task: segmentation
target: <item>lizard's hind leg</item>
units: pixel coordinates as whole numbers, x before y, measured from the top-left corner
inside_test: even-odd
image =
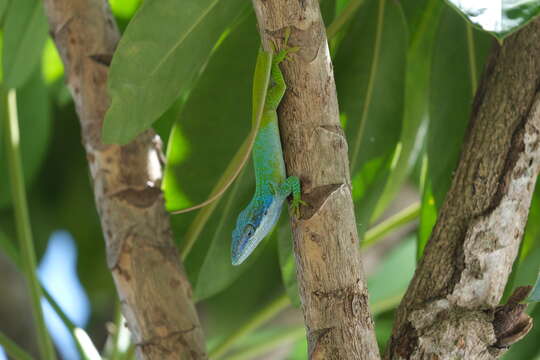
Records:
[[[279,194],[284,197],[291,195],[293,196],[292,202],[292,206],[296,216],[299,217],[299,209],[300,205],[306,205],[308,204],[301,199],[301,186],[299,178],[296,176],[289,176],[279,187]]]

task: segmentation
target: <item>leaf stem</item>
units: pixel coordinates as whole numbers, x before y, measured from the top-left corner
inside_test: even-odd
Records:
[[[2,89],[2,95],[3,99],[7,104],[7,113],[5,117],[6,139],[6,146],[9,168],[9,172],[11,183],[16,226],[20,247],[22,268],[26,276],[28,286],[31,297],[32,308],[37,328],[37,334],[39,350],[42,359],[49,360],[56,359],[56,354],[47,330],[43,316],[41,301],[42,291],[36,275],[36,258],[34,250],[25,190],[20,150],[20,141],[15,90],[11,89],[6,94],[5,89]]]
[[[241,338],[250,332],[256,329],[271,319],[280,312],[291,304],[289,297],[285,294],[283,294],[268,305],[241,327],[215,347],[210,351],[209,356],[216,359],[220,357],[224,354]]]
[[[4,334],[0,330],[0,344],[8,354],[16,360],[33,360],[33,357],[26,352]]]
[[[379,239],[383,237],[390,232],[403,225],[419,217],[421,205],[420,202],[415,202],[389,218],[378,224],[374,226],[367,231],[364,239],[361,243],[361,247],[364,248],[368,247],[376,243]]]

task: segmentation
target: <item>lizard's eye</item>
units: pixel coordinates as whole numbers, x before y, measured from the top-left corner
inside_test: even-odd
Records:
[[[244,230],[244,237],[248,237],[248,238],[252,237],[255,231],[254,227],[251,225],[247,225]]]

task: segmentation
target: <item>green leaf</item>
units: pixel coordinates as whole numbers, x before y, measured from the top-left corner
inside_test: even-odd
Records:
[[[267,52],[260,48],[257,58],[253,80],[252,103],[252,124],[250,133],[231,161],[209,196],[206,200],[196,205],[186,208],[175,210],[172,214],[179,214],[188,212],[205,207],[220,198],[230,186],[244,167],[251,154],[260,126],[262,120],[268,87],[270,83],[270,75],[272,64],[273,52]],[[190,251],[190,243],[182,250]]]
[[[226,288],[231,284],[248,268],[253,264],[264,249],[265,245],[268,243],[268,239],[260,245],[242,266],[233,266],[231,263],[230,246],[232,230],[237,218],[240,203],[239,199],[245,200],[246,196],[239,195],[239,189],[244,188],[253,183],[253,176],[250,169],[245,169],[230,190],[228,194],[211,220],[214,224],[210,224],[212,237],[210,247],[207,251],[204,261],[200,269],[196,284],[195,283],[194,298],[197,301],[213,296]]]
[[[415,164],[421,149],[425,136],[425,129],[427,125],[429,89],[429,80],[432,50],[436,31],[442,7],[442,2],[438,0],[425,0],[421,6],[415,2],[403,2],[403,6],[409,6],[407,16],[411,31],[410,42],[407,52],[405,86],[405,104],[403,114],[403,124],[400,138],[390,173],[383,193],[378,201],[373,217],[378,218],[385,209],[389,202],[393,200]]]
[[[127,19],[131,18],[140,5],[142,0],[109,0],[110,7],[114,15],[118,17]]]
[[[49,113],[49,101],[46,87],[39,71],[35,71],[27,82],[17,93],[17,105],[19,120],[21,143],[21,152],[23,169],[26,187],[30,187],[45,157],[49,142],[51,130],[51,123]],[[10,202],[10,186],[8,181],[0,189],[0,208],[7,206]],[[7,166],[3,141],[4,136],[0,130],[0,165],[0,173],[7,174]],[[1,116],[5,116],[3,111]]]
[[[4,16],[9,4],[9,0],[0,0],[0,26],[4,25],[3,24]]]
[[[43,53],[42,70],[44,75],[45,82],[48,84],[52,84],[63,76],[64,72],[64,67],[62,61],[55,45],[51,38],[48,38],[46,42],[45,47]]]
[[[289,221],[289,216],[284,212],[282,215],[275,231],[277,237],[278,247],[278,252],[282,278],[286,292],[294,307],[300,307],[301,303],[300,299],[296,274],[296,269],[295,256],[293,248],[293,242],[291,228]]]
[[[529,302],[540,302],[540,271],[539,271],[535,284],[527,300]]]
[[[540,248],[540,222],[538,221],[540,218],[540,182],[537,182],[531,203],[527,222],[520,250],[519,257],[519,262],[524,261],[536,248]]]
[[[111,98],[111,105],[106,115],[103,131],[103,141],[124,144],[128,142],[158,119],[173,103],[179,96],[190,90],[195,80],[203,68],[218,40],[227,27],[233,22],[247,4],[241,0],[192,0],[180,2],[176,0],[161,0],[159,1],[145,1],[128,26],[113,57],[109,78],[109,91]],[[228,91],[227,87],[220,89],[224,93]]]
[[[488,1],[466,0],[447,0],[448,3],[471,23],[477,27],[485,31],[490,33],[498,39],[503,39],[530,21],[540,13],[540,2],[537,0],[502,0]]]
[[[185,206],[205,200],[245,139],[251,124],[252,100],[251,94],[253,75],[260,41],[256,29],[254,14],[248,14],[242,23],[235,27],[215,52],[184,106],[169,144],[169,154],[177,148],[182,149],[180,154],[168,159],[165,176],[166,180],[165,193],[169,209],[172,204]],[[231,236],[239,212],[246,206],[254,192],[253,166],[248,166],[219,204],[214,203],[198,212],[195,222],[190,214],[173,216],[173,225],[182,242],[198,240],[186,261],[187,272],[195,285],[195,296],[200,300],[223,290],[248,268],[250,263],[237,267],[231,266],[230,253]],[[237,195],[230,195],[234,190]]]
[[[48,32],[48,26],[41,0],[15,0],[10,2],[7,12],[4,27],[3,62],[4,84],[9,88],[20,88],[28,79],[38,64],[42,54],[42,50],[46,40]]]
[[[383,0],[368,0],[356,15],[336,54],[335,65],[336,81],[342,117],[346,118],[346,129],[354,188],[358,195],[354,196],[357,212],[360,232],[364,231],[371,220],[373,211],[385,185],[400,136],[403,111],[407,34],[407,30],[402,11],[398,2]],[[364,172],[369,172],[370,176],[363,176]]]
[[[488,49],[492,43],[490,37],[486,34],[475,30],[450,8],[446,7],[443,12],[439,26],[433,52],[433,60],[431,68],[431,76],[429,106],[429,123],[427,135],[428,175],[430,180],[437,210],[439,209],[450,186],[453,172],[457,164],[465,131],[469,120],[473,96],[479,80]]]
[[[431,190],[431,186],[428,179],[425,185],[422,194],[422,202],[420,216],[420,222],[418,230],[417,249],[417,259],[419,260],[422,256],[426,245],[429,239],[436,222],[437,215],[437,211],[435,207],[435,201]]]
[[[412,278],[416,267],[415,256],[415,236],[410,236],[401,243],[386,256],[373,274],[368,280],[368,285],[370,297],[370,303],[374,304],[396,296],[401,296],[405,291],[409,282]]]

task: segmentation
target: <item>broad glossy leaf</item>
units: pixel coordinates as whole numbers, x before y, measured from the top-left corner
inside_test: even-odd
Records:
[[[35,71],[27,82],[17,93],[17,107],[18,111],[21,142],[21,151],[23,171],[25,179],[25,186],[30,187],[45,157],[49,142],[51,128],[49,112],[49,101],[46,87],[39,71]],[[10,187],[8,181],[0,189],[0,208],[7,206],[11,202],[10,195]],[[7,174],[7,166],[3,141],[0,142],[0,174]],[[1,117],[5,116],[2,112]],[[2,130],[0,136],[3,136]]]
[[[355,17],[338,49],[334,63],[341,115],[346,118],[346,132],[348,140],[354,191],[365,196],[355,196],[360,233],[365,230],[372,217],[372,213],[386,182],[401,130],[401,122],[403,115],[403,106],[407,37],[407,31],[402,11],[398,2],[383,0],[367,0]],[[366,171],[371,174],[366,177],[362,173]]]
[[[240,199],[247,203],[252,194],[246,193],[243,194],[239,193],[240,189],[245,189],[252,185],[254,181],[252,169],[246,168],[242,173],[235,183],[230,189],[225,199],[221,201],[215,214],[210,220],[211,232],[204,231],[203,235],[211,235],[210,246],[207,251],[204,261],[200,269],[194,291],[194,299],[198,301],[212,296],[225,289],[231,284],[248,268],[254,263],[263,250],[269,239],[260,244],[246,262],[239,266],[233,266],[231,263],[231,234],[239,212]],[[215,227],[213,223],[217,223]],[[246,194],[249,194],[246,199]]]
[[[203,68],[222,33],[232,24],[247,4],[241,0],[190,0],[180,2],[176,0],[162,0],[158,1],[145,1],[128,26],[119,44],[112,61],[109,79],[109,91],[111,98],[111,105],[106,115],[103,131],[104,142],[126,143],[147,128],[163,114],[179,96],[189,91],[197,77]],[[226,86],[220,91],[227,92]]]
[[[25,83],[37,66],[42,56],[42,51],[48,32],[48,26],[41,0],[12,0],[9,5],[4,24],[3,65],[4,83],[9,88],[19,88]]]
[[[499,39],[502,39],[529,22],[540,13],[540,2],[537,0],[445,0],[450,4],[462,15],[469,21],[477,27],[485,31],[490,33]]]
[[[252,102],[251,89],[259,42],[254,16],[250,13],[223,41],[210,60],[205,70],[182,110],[175,131],[182,135],[173,134],[169,143],[169,154],[179,148],[181,152],[168,160],[165,176],[167,180],[165,194],[168,204],[194,204],[206,199],[248,134],[251,123]],[[253,194],[253,169],[250,163],[244,169],[245,176],[234,183],[236,196],[229,196],[233,189],[229,189],[210,216],[201,225],[200,231],[194,235],[192,231],[193,214],[184,214],[173,216],[174,226],[181,242],[185,242],[187,236],[196,236],[198,240],[186,261],[187,272],[195,285],[195,296],[200,299],[213,295],[230,285],[250,264],[234,267],[230,263],[230,251],[231,235],[239,212],[246,206]],[[197,216],[205,210],[198,211]]]
[[[430,180],[437,210],[439,209],[451,183],[452,173],[457,165],[463,139],[468,122],[474,93],[478,83],[486,56],[492,42],[491,38],[486,34],[475,30],[448,6],[443,11],[436,38],[431,69],[429,108],[429,123],[427,135],[428,175]]]
[[[429,81],[432,49],[434,44],[436,30],[443,3],[439,0],[424,0],[421,5],[416,2],[402,2],[406,13],[410,31],[409,44],[407,52],[407,62],[405,82],[405,103],[403,115],[403,124],[399,143],[392,164],[392,169],[383,193],[378,202],[373,218],[380,216],[388,204],[393,199],[415,164],[424,142],[428,118]]]
[[[206,207],[221,197],[234,181],[240,173],[249,159],[262,121],[267,92],[270,82],[270,75],[272,64],[273,53],[264,51],[260,47],[257,59],[253,80],[252,103],[252,124],[250,133],[227,167],[207,199],[199,204],[186,208],[182,208],[173,212],[173,214],[180,214]],[[189,250],[189,243],[188,245],[185,251]]]

